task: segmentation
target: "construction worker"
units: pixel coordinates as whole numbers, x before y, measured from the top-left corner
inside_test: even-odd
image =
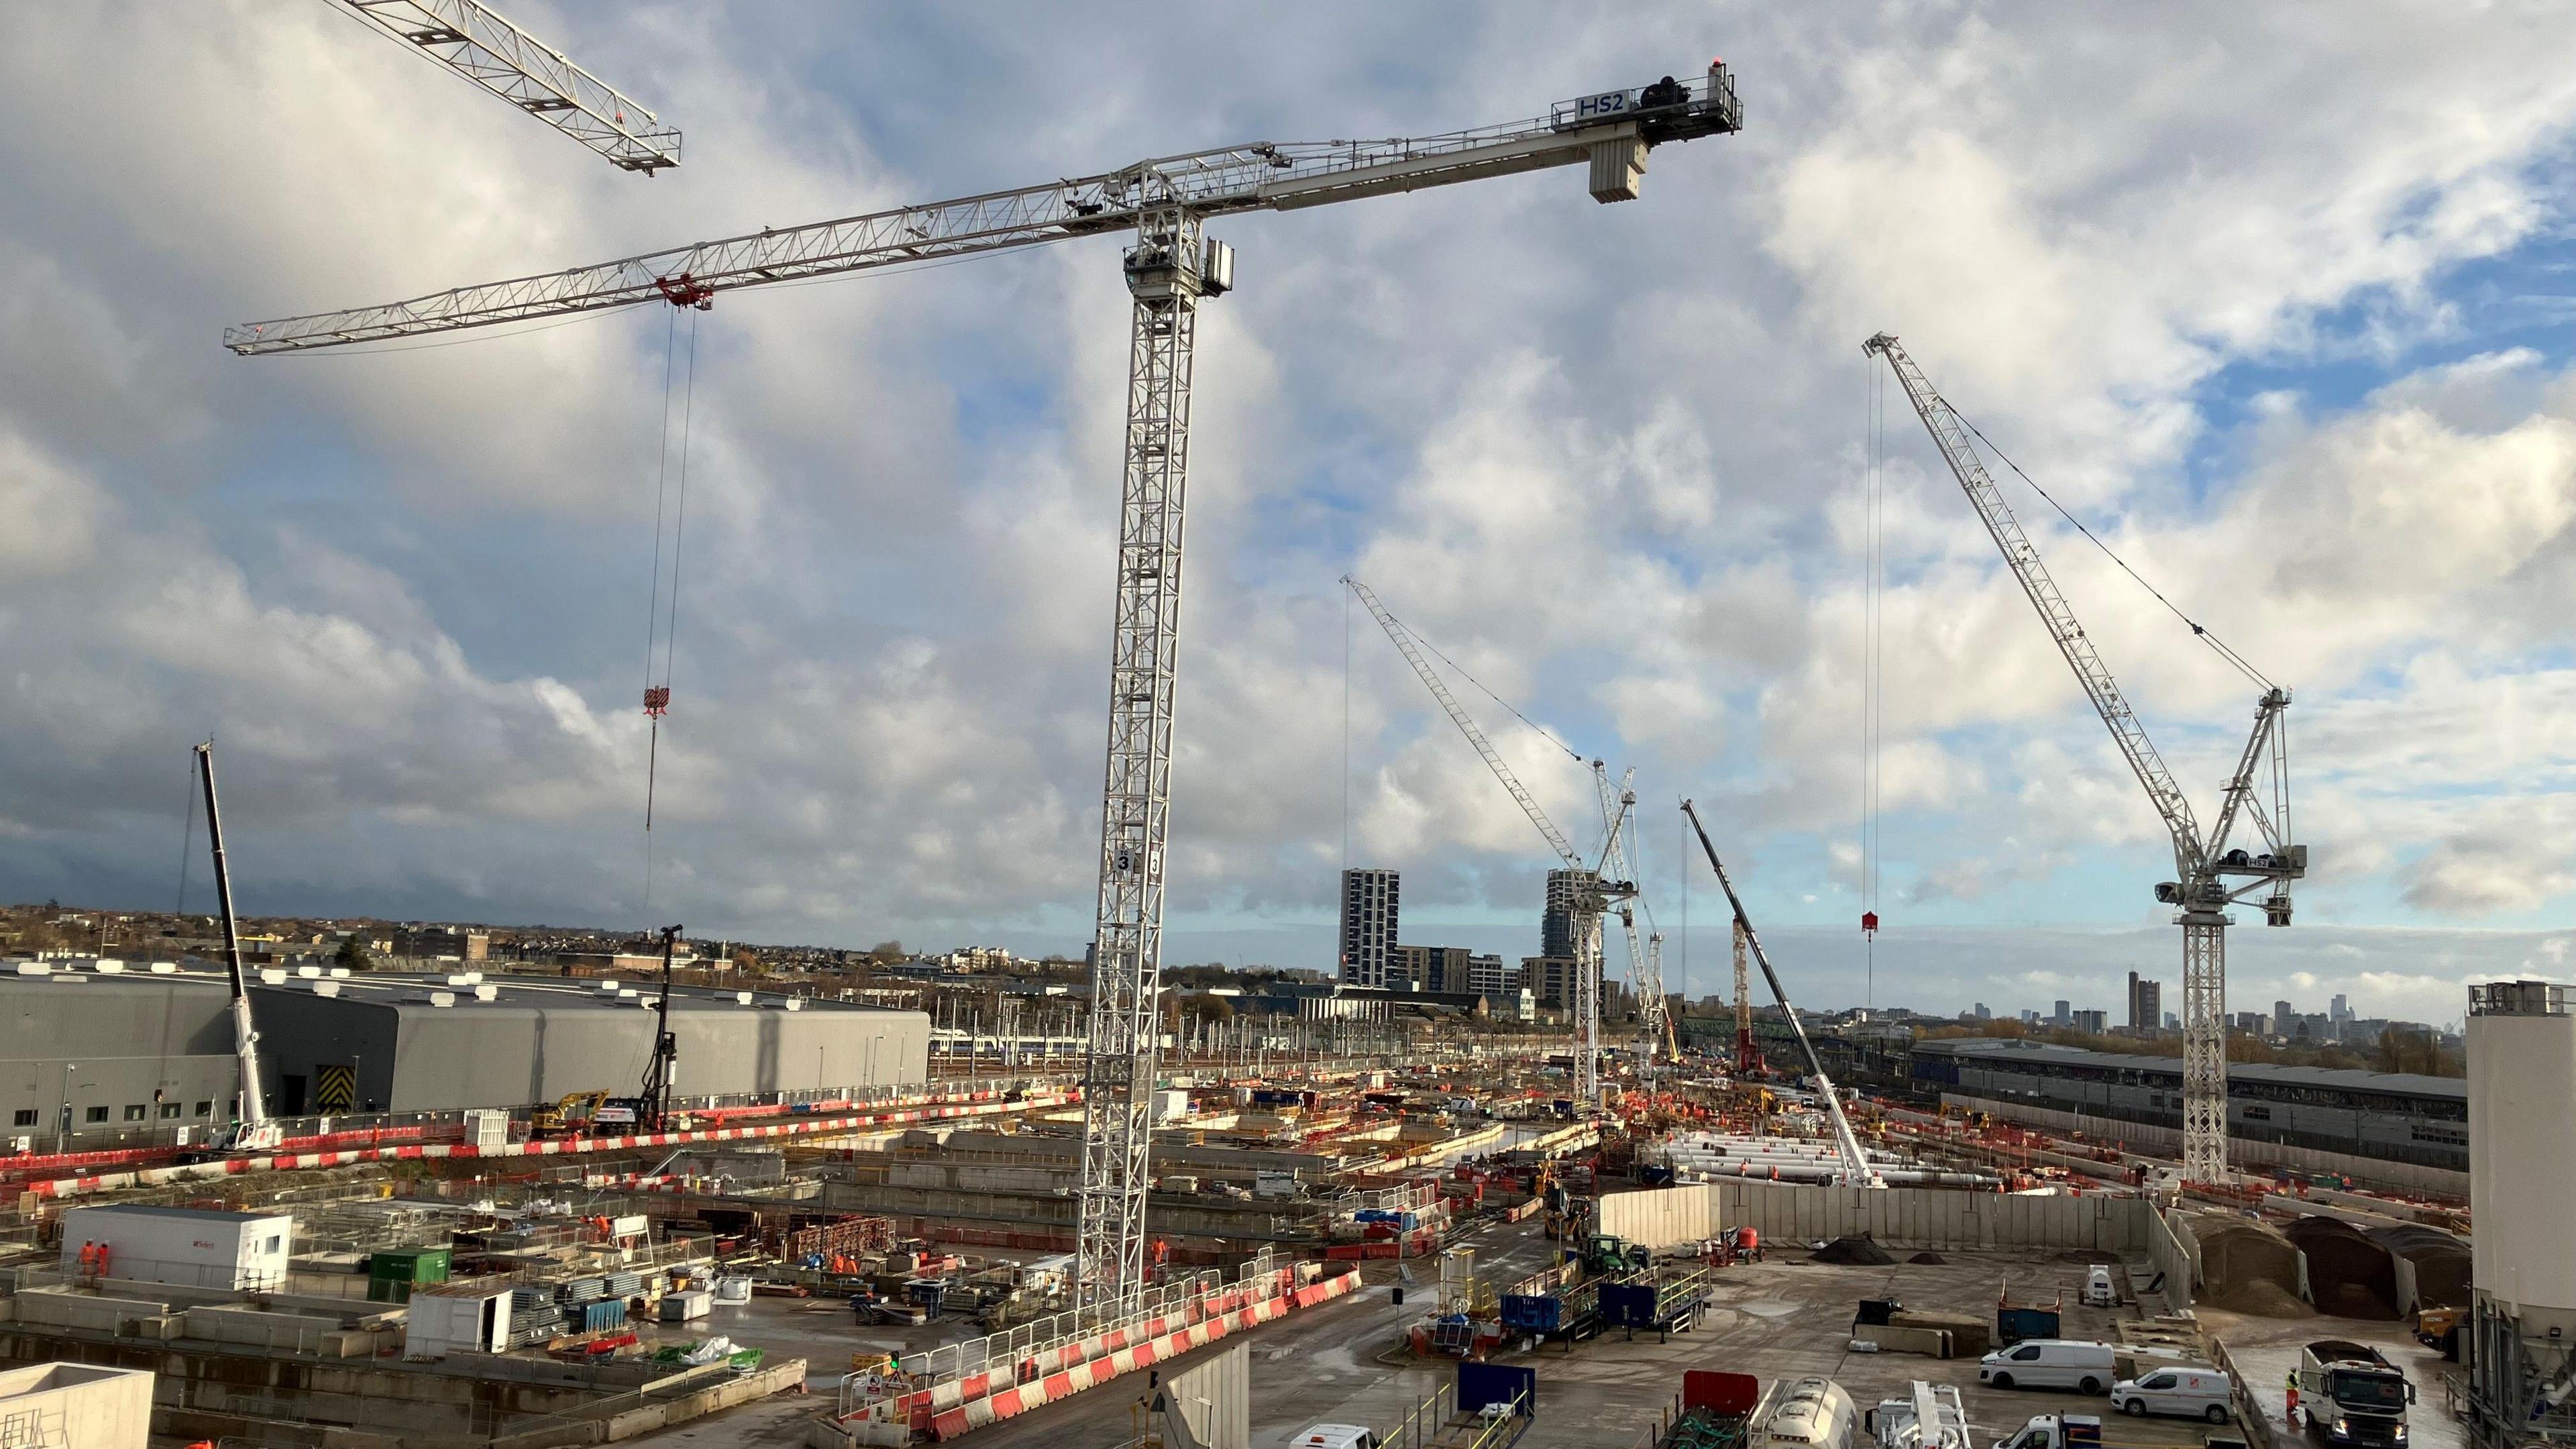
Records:
[[[96,1265],[97,1252],[94,1242],[85,1240],[77,1255],[78,1268],[82,1276],[94,1276]]]
[[[2286,1411],[2288,1426],[2293,1430],[2299,1429],[2299,1388],[2295,1368],[2286,1375]]]

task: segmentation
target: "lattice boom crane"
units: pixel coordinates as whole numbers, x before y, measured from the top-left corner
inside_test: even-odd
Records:
[[[2293,912],[2288,885],[2306,874],[2307,848],[2290,841],[2286,733],[2282,720],[2291,692],[2265,683],[2250,735],[2209,832],[2201,832],[2191,806],[1970,442],[1972,430],[1936,390],[1892,334],[1879,333],[1864,343],[1865,355],[1885,357],[1935,443],[2162,819],[2170,836],[2178,880],[2157,885],[2156,900],[2179,908],[2176,921],[2184,930],[2184,1178],[2206,1184],[2226,1183],[2225,928],[2231,923],[2225,907],[2261,890],[2267,925],[2288,926]],[[2250,819],[2264,842],[2260,852],[2228,846],[2239,818]]]
[[[650,111],[477,0],[338,0],[341,5],[368,24],[600,154],[617,167],[648,176],[680,164],[681,134]]]

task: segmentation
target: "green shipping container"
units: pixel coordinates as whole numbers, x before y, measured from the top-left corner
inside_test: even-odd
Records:
[[[452,1250],[447,1248],[417,1248],[379,1251],[370,1256],[368,1298],[373,1301],[403,1303],[408,1301],[414,1286],[448,1281],[452,1264]]]

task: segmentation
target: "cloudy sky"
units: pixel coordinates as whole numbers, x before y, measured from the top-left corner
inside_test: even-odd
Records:
[[[1110,241],[723,298],[698,328],[673,709],[662,739],[653,900],[644,900],[642,689],[671,313],[645,309],[471,342],[245,361],[216,346],[224,323],[373,302],[718,236],[1073,175],[1217,143],[1430,133],[1535,114],[1560,97],[1728,59],[1741,79],[1745,134],[1656,151],[1638,203],[1597,206],[1570,170],[1222,224],[1242,285],[1203,314],[1175,801],[1171,958],[1324,965],[1344,855],[1405,870],[1407,938],[1534,952],[1539,838],[1335,580],[1351,572],[1491,691],[1637,782],[1648,902],[1681,937],[1680,795],[1700,801],[1807,1002],[2115,1006],[2126,969],[2177,977],[2178,937],[2147,893],[2171,868],[2158,823],[1926,440],[1899,408],[1885,429],[1881,938],[1865,966],[1856,920],[1869,333],[1893,330],[1961,409],[2165,592],[2294,689],[2295,824],[2314,854],[2294,930],[2236,932],[2236,1005],[2348,991],[2364,1011],[2455,1018],[2461,981],[2520,971],[2564,977],[2576,864],[2576,70],[2576,20],[2549,6],[1543,5],[1158,8],[512,4],[510,13],[685,129],[687,164],[649,181],[608,165],[319,0],[22,8],[0,75],[0,897],[165,908],[177,895],[190,742],[217,736],[244,909],[648,926],[785,941],[1078,949],[1090,932],[1127,304]],[[2253,689],[2014,483],[2012,496],[2166,755],[2205,813],[2252,717]],[[1464,694],[1569,834],[1598,833],[1589,776],[1470,688]],[[1706,881],[1692,880],[1691,990],[1708,990],[1724,950]]]

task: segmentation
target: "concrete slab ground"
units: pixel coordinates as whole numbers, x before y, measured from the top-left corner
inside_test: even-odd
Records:
[[[1567,1350],[1559,1344],[1499,1356],[1538,1369],[1540,1411],[1523,1449],[1633,1449],[1692,1369],[1725,1369],[1772,1380],[1811,1372],[1834,1376],[1865,1406],[1903,1394],[1916,1378],[1959,1386],[1980,1444],[2004,1438],[2036,1413],[2107,1412],[2107,1400],[2060,1392],[1989,1389],[1976,1384],[1976,1361],[1850,1352],[1851,1322],[1861,1298],[1895,1298],[1912,1308],[1989,1316],[2007,1277],[2016,1302],[2065,1294],[2067,1335],[2112,1338],[2115,1321],[2140,1317],[2138,1309],[2097,1310],[2077,1306],[2085,1255],[1954,1251],[1943,1264],[1872,1267],[1813,1264],[1796,1250],[1720,1273],[1702,1328],[1662,1343],[1613,1333]],[[1371,1263],[1363,1291],[1227,1341],[1250,1343],[1255,1449],[1283,1449],[1297,1432],[1317,1422],[1353,1422],[1388,1428],[1455,1373],[1447,1362],[1415,1361],[1401,1349],[1403,1334],[1436,1296],[1436,1271],[1418,1264],[1404,1305],[1392,1302],[1395,1265]],[[802,1414],[823,1408],[852,1349],[923,1349],[972,1331],[954,1322],[905,1332],[855,1328],[839,1305],[764,1299],[695,1327],[810,1360],[813,1397],[754,1405],[642,1442],[759,1445],[797,1443]],[[2435,1358],[2413,1345],[2398,1326],[2333,1319],[2267,1320],[2205,1314],[2256,1380],[2276,1386],[2303,1342],[2333,1334],[2381,1344],[2421,1387],[2416,1449],[2467,1449],[2455,1426],[2442,1418]],[[1131,1438],[1149,1387],[1140,1374],[971,1435],[973,1449],[1046,1449],[1119,1445]],[[1491,1225],[1469,1236],[1487,1281],[1508,1281],[1547,1264],[1553,1248],[1533,1226]],[[2195,1421],[2113,1418],[2105,1439],[2120,1449],[2199,1449],[2213,1427]],[[1168,1373],[1198,1361],[1196,1353],[1163,1366]],[[2140,1283],[2150,1276],[2142,1262],[2129,1265]],[[2278,1392],[2263,1396],[2278,1421]]]

